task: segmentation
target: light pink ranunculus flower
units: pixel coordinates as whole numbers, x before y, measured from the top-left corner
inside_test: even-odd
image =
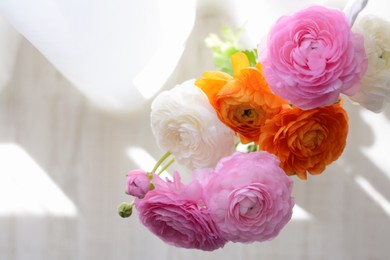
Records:
[[[146,172],[142,170],[138,169],[136,169],[128,172],[127,177],[126,184],[126,192],[130,195],[140,198],[143,198],[145,195],[150,189],[151,184]]]
[[[279,160],[273,155],[263,151],[258,152],[246,153],[236,153],[229,157],[223,158],[217,165],[215,169],[215,173],[210,180],[205,190],[206,205],[210,211],[212,217],[222,236],[227,240],[237,242],[250,243],[256,241],[264,241],[272,239],[278,235],[280,231],[288,222],[292,215],[292,209],[294,205],[294,201],[292,197],[292,182],[289,178],[279,166]]]
[[[204,203],[203,189],[199,182],[195,179],[190,183],[185,185],[181,182],[179,174],[175,172],[173,181],[165,181],[156,175],[153,178],[154,189],[148,192],[144,198],[135,200],[135,204],[138,211],[141,222],[153,233],[167,243],[179,247],[211,251],[223,247],[226,242],[221,236],[210,216],[209,212]]]
[[[337,101],[340,93],[350,96],[356,93],[360,86],[360,80],[367,69],[367,60],[364,47],[364,40],[362,36],[351,32],[350,26],[344,13],[338,10],[319,6],[313,6],[297,12],[289,16],[283,16],[273,25],[269,33],[266,48],[259,48],[259,59],[263,64],[264,74],[273,92],[291,103],[303,109],[310,109],[318,107],[331,105]]]

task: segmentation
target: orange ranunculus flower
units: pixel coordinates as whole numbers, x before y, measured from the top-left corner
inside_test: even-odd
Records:
[[[258,142],[260,149],[265,150],[278,156],[281,162],[281,166],[288,175],[297,174],[300,179],[307,179],[307,171],[311,174],[319,174],[323,172],[325,167],[337,159],[341,155],[346,144],[346,140],[348,132],[348,117],[346,112],[342,107],[341,101],[331,106],[317,108],[309,110],[302,110],[298,107],[288,108],[286,106],[282,112],[266,122],[262,129]]]
[[[258,140],[260,133],[260,129],[267,119],[271,118],[281,111],[281,106],[287,102],[272,93],[262,73],[261,64],[257,64],[256,67],[250,67],[248,59],[244,53],[237,53],[231,56],[234,77],[224,72],[208,72],[204,73],[202,78],[196,80],[195,84],[207,95],[210,102],[216,111],[220,120],[234,131],[239,134],[242,143],[248,143]]]

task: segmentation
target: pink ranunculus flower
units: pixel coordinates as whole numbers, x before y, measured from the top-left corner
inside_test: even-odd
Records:
[[[269,33],[266,48],[259,47],[259,59],[263,64],[264,74],[273,92],[293,104],[305,110],[333,104],[338,100],[340,93],[350,96],[356,93],[360,86],[360,80],[367,69],[367,60],[364,47],[364,40],[362,36],[351,32],[350,26],[344,13],[338,10],[319,6],[312,6],[289,16],[283,16],[273,25]]]
[[[148,175],[147,177],[147,172],[144,171],[139,169],[134,169],[136,170],[129,171],[127,175],[126,186],[126,192],[130,195],[140,198],[143,198],[145,195],[150,189],[151,184]]]
[[[141,222],[153,233],[167,243],[179,247],[211,251],[223,247],[226,242],[221,236],[210,216],[209,212],[204,203],[203,189],[200,183],[195,179],[185,186],[181,181],[179,174],[175,172],[173,181],[165,181],[156,175],[153,176],[153,183],[155,188],[147,193],[143,199],[136,199],[135,204],[138,211]]]
[[[215,169],[215,173],[210,180],[205,190],[206,205],[210,211],[211,215],[221,234],[227,240],[237,242],[250,243],[256,241],[264,241],[272,239],[278,235],[280,231],[288,222],[292,215],[292,209],[294,205],[294,201],[292,197],[292,182],[289,178],[279,166],[279,160],[275,156],[264,151],[248,153],[236,153],[219,161]]]

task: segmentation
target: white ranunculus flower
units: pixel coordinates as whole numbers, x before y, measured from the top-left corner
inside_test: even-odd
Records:
[[[212,106],[210,105],[206,96],[199,88],[194,85],[194,80],[189,80],[167,91],[160,93],[153,102],[151,108],[151,127],[158,144],[163,150],[171,152],[174,155],[177,162],[190,168],[195,168],[214,167],[221,158],[234,153],[235,136],[232,130],[223,124],[218,118]]]
[[[360,90],[355,95],[350,98],[364,107],[375,112],[380,112],[384,106],[384,102],[390,102],[390,23],[376,16],[365,16],[356,22],[352,30],[365,36],[365,47],[368,59],[368,67],[365,75],[362,80]]]

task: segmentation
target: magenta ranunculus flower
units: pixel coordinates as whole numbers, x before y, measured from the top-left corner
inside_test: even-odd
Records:
[[[227,240],[237,242],[250,243],[256,241],[264,241],[272,239],[278,235],[280,231],[288,222],[292,215],[292,209],[294,205],[294,201],[292,197],[292,182],[289,178],[279,166],[279,160],[273,155],[263,151],[248,153],[236,153],[219,161],[215,169],[215,173],[211,178],[205,190],[206,205],[210,211],[212,217],[222,236]]]
[[[179,174],[175,172],[173,181],[166,182],[156,175],[153,178],[154,189],[148,192],[143,199],[136,199],[135,204],[138,211],[141,222],[153,233],[169,244],[179,247],[211,251],[223,247],[226,242],[221,236],[210,216],[209,212],[204,203],[203,189],[199,182],[195,179],[186,186],[181,182]]]
[[[134,169],[136,170],[129,171],[127,175],[126,186],[126,192],[130,195],[140,198],[143,198],[145,195],[150,189],[151,184],[148,175],[147,177],[147,172],[144,171],[139,169]]]
[[[344,13],[338,10],[319,6],[313,6],[288,16],[283,16],[273,25],[268,36],[267,45],[264,51],[259,45],[259,59],[263,64],[264,74],[273,92],[289,102],[303,109],[310,109],[318,107],[331,105],[337,101],[340,93],[350,96],[356,93],[360,86],[360,80],[367,69],[367,60],[364,47],[364,40],[362,36],[351,32],[350,26]]]

